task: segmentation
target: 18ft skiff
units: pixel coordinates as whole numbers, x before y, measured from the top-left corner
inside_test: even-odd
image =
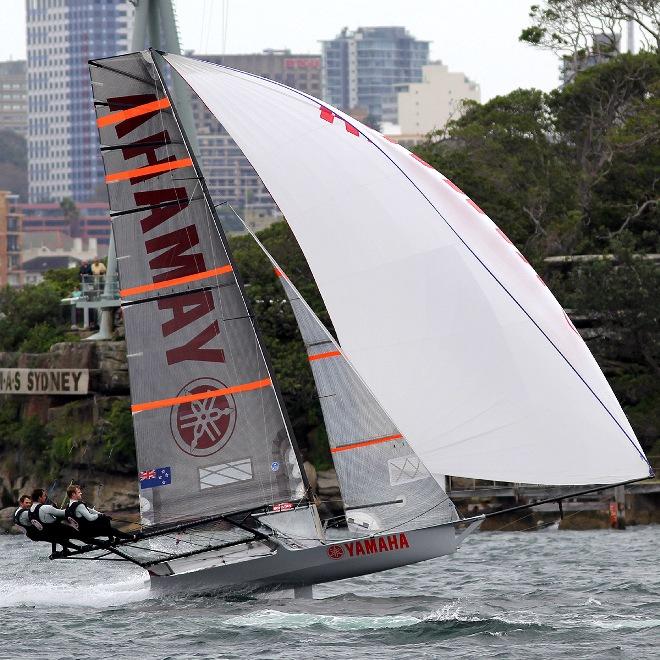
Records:
[[[591,354],[554,297],[509,240],[460,189],[409,152],[316,98],[256,76],[180,56],[147,51],[89,62],[117,253],[128,348],[143,530],[137,542],[69,555],[130,560],[148,569],[155,587],[205,589],[242,585],[306,585],[379,571],[452,553],[483,518],[461,521],[442,487],[444,474],[510,481],[557,484],[613,484],[649,476],[650,467],[625,416]],[[298,322],[318,391],[346,512],[345,538],[329,539],[314,503],[276,380],[200,168],[183,129],[167,81],[178,74],[185,80],[239,145],[282,210],[308,260],[338,334],[339,345],[307,307],[290,280],[273,264]]]

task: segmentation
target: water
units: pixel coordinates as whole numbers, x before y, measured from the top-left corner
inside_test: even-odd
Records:
[[[142,569],[120,563],[47,561],[48,546],[9,536],[0,537],[0,658],[88,659],[107,658],[426,658],[600,658],[658,658],[660,654],[660,526],[647,526],[624,531],[486,533],[474,534],[456,555],[383,573],[315,587],[315,600],[294,600],[286,593],[257,596],[152,598]]]

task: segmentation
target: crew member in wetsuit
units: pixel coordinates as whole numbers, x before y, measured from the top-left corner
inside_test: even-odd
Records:
[[[74,485],[67,487],[67,494],[70,501],[65,513],[66,517],[70,524],[77,525],[80,537],[93,538],[101,536],[107,537],[110,542],[116,542],[122,539],[128,539],[133,540],[135,536],[112,527],[110,517],[97,511],[82,501],[82,491],[79,485]]]
[[[19,499],[19,508],[17,508],[13,515],[13,522],[15,524],[23,529],[27,537],[34,541],[42,540],[39,532],[36,527],[31,524],[29,517],[29,512],[32,502],[30,496],[26,495],[22,495]]]
[[[48,503],[47,492],[43,489],[35,489],[32,494],[32,504],[29,510],[29,519],[32,526],[38,530],[39,536],[38,540],[51,542],[52,550],[53,553],[57,552],[57,546],[58,542],[62,546],[62,550],[66,549],[68,539],[76,533],[74,531],[63,526],[60,521],[64,519],[65,515],[65,511],[54,506]]]

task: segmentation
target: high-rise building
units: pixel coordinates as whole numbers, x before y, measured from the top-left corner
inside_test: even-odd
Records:
[[[59,232],[72,238],[89,239],[95,239],[99,246],[100,255],[107,254],[110,237],[110,221],[107,202],[78,202],[68,208],[63,208],[58,202],[43,202],[39,203],[18,204],[17,208],[22,215],[22,230],[25,235],[32,232]]]
[[[244,219],[255,227],[267,224],[268,218],[276,217],[276,205],[255,171],[234,141],[193,93],[192,103],[202,166],[210,193],[217,203],[226,202],[241,209]],[[316,97],[321,96],[321,57],[317,55],[293,54],[287,50],[267,50],[260,54],[232,55],[198,55],[199,59],[231,67],[277,81]]]
[[[25,59],[0,62],[0,130],[10,130],[26,138],[27,131],[27,94],[26,63]]]
[[[404,27],[361,27],[353,32],[345,28],[335,39],[323,41],[323,100],[345,111],[364,107],[370,116],[380,122],[397,123],[397,99],[395,86],[400,83],[422,82],[422,66],[428,63],[430,42],[417,40],[408,33]]]
[[[398,124],[403,135],[425,135],[431,131],[443,128],[449,119],[457,119],[462,112],[462,101],[467,100],[480,101],[480,89],[478,84],[470,80],[462,73],[449,71],[447,66],[439,62],[423,66],[423,80],[418,83],[409,83],[398,86]]]
[[[560,67],[561,75],[561,84],[564,86],[572,82],[578,73],[599,64],[604,63],[617,56],[621,51],[621,39],[619,34],[604,34],[598,34],[593,37],[591,49],[578,51],[571,55],[567,55],[563,56]]]
[[[0,191],[0,287],[9,286],[19,286],[23,284],[23,273],[21,265],[21,223],[22,217],[17,207],[18,197],[7,191]]]
[[[30,202],[60,201],[66,196],[80,202],[100,198],[103,173],[89,79],[88,60],[116,55],[129,49],[132,31],[133,5],[128,0],[27,0],[28,169]]]

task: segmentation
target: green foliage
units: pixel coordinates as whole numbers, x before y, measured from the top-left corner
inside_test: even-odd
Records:
[[[34,416],[21,417],[21,405],[15,398],[0,397],[0,459],[13,476],[23,475],[28,473],[41,475],[49,471],[50,462],[47,452],[49,437],[43,424]]]
[[[245,284],[246,290],[265,341],[296,437],[304,453],[310,449],[310,434],[315,433],[322,422],[320,407],[305,349],[296,322],[285,294],[273,271],[272,265],[250,236],[236,236],[231,239],[232,250]],[[303,254],[287,224],[281,221],[260,232],[258,237],[294,283],[304,298],[323,322],[329,327],[329,317]],[[319,458],[323,452],[322,448],[318,453]]]
[[[491,217],[495,218],[504,232],[529,255],[563,252],[575,246],[566,244],[566,236],[554,226],[568,215],[574,204],[574,168],[567,157],[567,146],[556,139],[552,115],[547,103],[547,97],[542,91],[518,89],[506,96],[497,97],[483,105],[473,102],[466,104],[466,112],[462,117],[449,123],[445,131],[433,135],[415,150],[426,161],[451,179],[478,203]],[[573,242],[579,242],[579,235],[570,235]]]
[[[56,327],[48,323],[39,323],[28,330],[25,337],[18,347],[19,352],[34,353],[38,353],[47,352],[53,344],[66,340],[66,334]]]
[[[417,153],[458,185],[483,208],[533,262],[564,306],[590,326],[585,333],[589,343],[644,445],[650,447],[660,431],[660,270],[644,253],[660,253],[660,213],[658,207],[658,163],[660,159],[660,61],[656,53],[643,52],[637,55],[622,55],[580,73],[573,83],[546,95],[536,90],[518,90],[483,104],[467,103],[465,114],[415,148]],[[544,259],[555,254],[603,254],[604,258],[568,263],[561,272]],[[540,32],[542,25],[528,38],[553,38]]]
[[[56,289],[60,298],[68,297],[74,291],[80,288],[80,276],[78,268],[63,268],[61,269],[53,269],[45,272],[43,276],[45,282],[49,284]]]
[[[660,30],[659,26],[660,6],[656,0],[546,0],[541,4],[531,5],[529,16],[533,24],[522,30],[519,40],[534,46],[551,50],[568,58],[574,57],[579,58],[594,49],[594,40],[598,39],[597,47],[599,52],[615,52],[617,36],[622,33],[626,22],[632,21],[645,49],[657,51],[660,43]]]
[[[113,402],[101,430],[103,459],[103,464],[115,468],[119,466],[127,470],[135,469],[136,464],[134,430],[129,400],[121,399]]]
[[[633,222],[637,228],[650,233],[644,236],[638,231],[635,237],[640,249],[658,250],[657,166],[660,149],[660,99],[660,62],[656,54],[642,53],[638,55],[624,55],[581,73],[573,83],[550,94],[549,106],[555,116],[555,131],[566,147],[575,177],[575,191],[584,222],[589,228],[593,251],[601,251],[614,235]]]
[[[65,339],[68,326],[63,320],[63,314],[60,302],[61,296],[58,288],[47,281],[36,285],[25,286],[21,289],[6,287],[0,291],[0,351],[31,351],[38,352],[47,351],[52,344]]]
[[[555,289],[563,304],[590,320],[593,327],[587,334],[589,346],[604,370],[612,387],[628,416],[643,445],[649,447],[660,432],[660,325],[660,267],[631,250],[635,238],[625,232],[613,245],[614,253],[609,258],[583,263],[572,268]]]

